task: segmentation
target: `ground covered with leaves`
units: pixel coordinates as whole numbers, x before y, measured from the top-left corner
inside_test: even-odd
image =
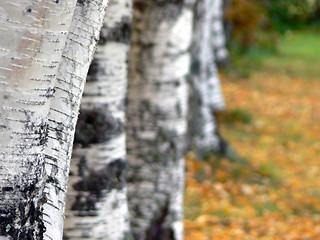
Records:
[[[320,34],[304,32],[300,33],[291,33],[282,40],[277,53],[263,58],[259,71],[252,73],[250,77],[235,80],[225,75],[222,80],[223,89],[228,110],[218,116],[222,135],[226,138],[243,158],[235,161],[212,156],[204,161],[200,161],[191,153],[187,156],[185,204],[185,240],[191,240],[232,239],[243,240],[279,240],[315,240],[320,239],[320,117],[319,85]],[[303,45],[298,44],[304,39]]]

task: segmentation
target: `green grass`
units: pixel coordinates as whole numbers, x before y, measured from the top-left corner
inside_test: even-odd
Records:
[[[288,75],[290,77],[296,77],[308,79],[316,79],[320,77],[320,70],[319,66],[320,54],[320,33],[313,31],[301,31],[297,32],[292,32],[285,35],[281,40],[279,44],[278,50],[276,54],[263,60],[263,64],[264,68],[268,71],[273,71],[277,73]]]
[[[281,212],[277,205],[276,204],[271,202],[268,202],[262,205],[256,205],[254,206],[257,212],[258,217],[259,216],[262,216],[266,214],[266,213],[275,212]]]
[[[313,79],[318,79],[320,76],[320,69],[319,65],[320,59],[320,32],[315,30],[300,30],[298,31],[288,32],[280,37],[275,51],[270,50],[270,49],[256,48],[251,49],[244,53],[240,53],[236,48],[231,49],[231,54],[234,66],[234,70],[227,73],[233,79],[239,79],[248,78],[253,73],[259,71],[264,71],[288,76],[289,77],[294,77],[303,78],[307,80]]]
[[[218,121],[227,124],[242,123],[246,124],[250,124],[252,121],[252,114],[249,112],[243,109],[234,109],[232,110],[226,111],[218,113],[217,116]]]
[[[262,68],[263,63],[262,61],[266,58],[271,56],[276,53],[275,52],[275,51],[264,49],[256,49],[254,48],[249,50],[244,53],[239,52],[237,49],[231,48],[230,52],[231,54],[232,67],[223,72],[231,80],[239,80],[249,78],[251,73],[258,71]]]

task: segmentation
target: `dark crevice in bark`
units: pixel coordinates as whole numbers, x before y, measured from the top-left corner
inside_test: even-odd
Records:
[[[43,235],[45,231],[45,228],[43,220],[43,210],[42,205],[46,202],[46,198],[42,197],[38,202],[34,199],[39,199],[37,195],[42,191],[42,190],[37,187],[35,183],[24,183],[19,185],[15,185],[12,187],[5,187],[1,189],[2,193],[6,195],[4,192],[11,192],[7,194],[14,194],[16,196],[21,196],[21,199],[16,201],[12,204],[8,204],[5,206],[2,205],[0,211],[0,236],[12,237],[10,239],[28,240],[43,239]]]
[[[94,58],[92,61],[88,71],[88,75],[86,81],[89,82],[93,82],[97,81],[97,78],[96,77],[98,73],[102,73],[100,74],[105,75],[104,72],[105,71],[104,68],[100,67],[99,62],[99,61]]]
[[[167,200],[162,208],[159,208],[159,213],[151,222],[151,224],[146,234],[146,240],[174,240],[174,233],[171,227],[168,223],[168,221],[166,221],[169,216],[170,212],[169,211],[169,204],[170,204],[169,200]]]
[[[102,143],[106,142],[111,139],[115,136],[118,135],[124,131],[124,125],[122,121],[113,117],[111,112],[109,111],[107,107],[98,107],[90,110],[82,109],[81,108],[77,124],[74,142],[75,144],[79,144],[83,147],[87,147],[91,144]]]
[[[109,41],[113,41],[113,42],[129,44],[130,40],[131,24],[131,18],[127,16],[123,17],[122,16],[121,22],[118,22],[114,28],[110,29],[102,29],[100,33],[100,38],[98,44],[100,45],[104,45]]]
[[[100,170],[96,171],[89,169],[86,170],[87,174],[84,174],[87,162],[84,157],[79,164],[79,168],[82,173],[83,179],[73,185],[74,189],[79,192],[74,203],[71,208],[73,210],[83,211],[87,211],[96,210],[96,203],[108,192],[114,189],[122,189],[125,185],[126,179],[127,163],[122,159],[118,159],[112,162]]]
[[[77,0],[77,3],[81,5],[82,6],[83,6],[90,3],[90,0]]]

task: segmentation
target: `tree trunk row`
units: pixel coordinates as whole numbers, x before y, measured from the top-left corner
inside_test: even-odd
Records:
[[[214,112],[225,108],[214,60],[222,55],[219,23],[220,0],[135,0],[131,17],[131,0],[110,0],[105,14],[107,0],[22,0],[17,3],[3,1],[0,5],[2,26],[0,30],[4,37],[0,41],[0,99],[1,103],[0,122],[0,188],[0,239],[7,239],[133,239],[168,239],[183,240],[183,223],[184,153],[191,146],[202,157],[211,152],[219,153],[224,146],[214,118]],[[76,126],[80,101],[84,91],[78,122]],[[66,216],[63,236],[64,208]],[[132,33],[130,38],[131,18],[133,23]],[[67,184],[68,188],[66,207],[65,202]],[[96,53],[89,69],[95,49]]]

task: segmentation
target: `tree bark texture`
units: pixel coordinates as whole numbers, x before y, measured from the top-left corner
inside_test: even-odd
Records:
[[[47,197],[47,200],[43,207],[43,211],[46,230],[45,235],[45,239],[62,239],[62,232],[64,219],[63,214],[64,212],[65,198],[73,140],[80,102],[86,77],[99,36],[107,3],[107,0],[78,0],[76,5],[71,24],[56,77],[57,80],[53,91],[48,118],[48,141],[45,150],[45,160],[46,182],[44,191]]]
[[[125,124],[125,98],[127,83],[127,66],[131,20],[131,0],[114,0],[109,2],[94,59],[90,67],[84,91],[75,137],[75,142],[71,164],[67,195],[66,216],[64,235],[64,239],[85,239],[92,240],[97,239],[120,240],[129,239],[129,216],[127,200],[126,179],[127,164],[126,157],[125,134],[124,128]]]
[[[215,54],[216,58],[216,63],[220,66],[224,66],[228,64],[230,60],[229,57],[229,53],[226,45],[227,45],[226,35],[224,27],[224,14],[225,10],[224,5],[224,1],[228,2],[228,0],[215,0],[213,3],[212,13],[213,15],[211,32],[212,30],[212,37],[211,39]]]
[[[183,240],[183,226],[182,222],[183,214],[184,155],[187,126],[187,112],[188,92],[186,78],[189,71],[190,57],[188,50],[191,42],[192,32],[192,1],[135,0],[133,7],[133,24],[129,62],[129,76],[127,120],[127,145],[129,169],[128,174],[128,193],[131,222],[131,230],[135,239],[142,240],[172,239]]]
[[[188,134],[189,146],[200,158],[204,158],[210,153],[223,153],[225,150],[225,143],[219,134],[217,124],[214,116],[214,112],[224,109],[225,105],[217,69],[215,65],[215,58],[212,44],[211,44],[215,37],[211,32],[212,26],[215,22],[214,20],[215,16],[214,14],[217,0],[198,0],[194,7],[194,26],[193,39],[191,48],[192,62],[189,80],[190,84],[189,111],[189,119]]]
[[[46,223],[42,205],[48,200],[43,191],[46,179],[45,168],[45,147],[48,140],[48,124],[47,117],[51,104],[51,98],[54,93],[54,86],[66,39],[75,5],[75,0],[61,1],[40,0],[36,1],[27,0],[13,1],[5,0],[0,2],[0,19],[1,23],[0,32],[1,36],[0,43],[0,104],[1,108],[0,115],[0,201],[0,239],[45,239]]]

